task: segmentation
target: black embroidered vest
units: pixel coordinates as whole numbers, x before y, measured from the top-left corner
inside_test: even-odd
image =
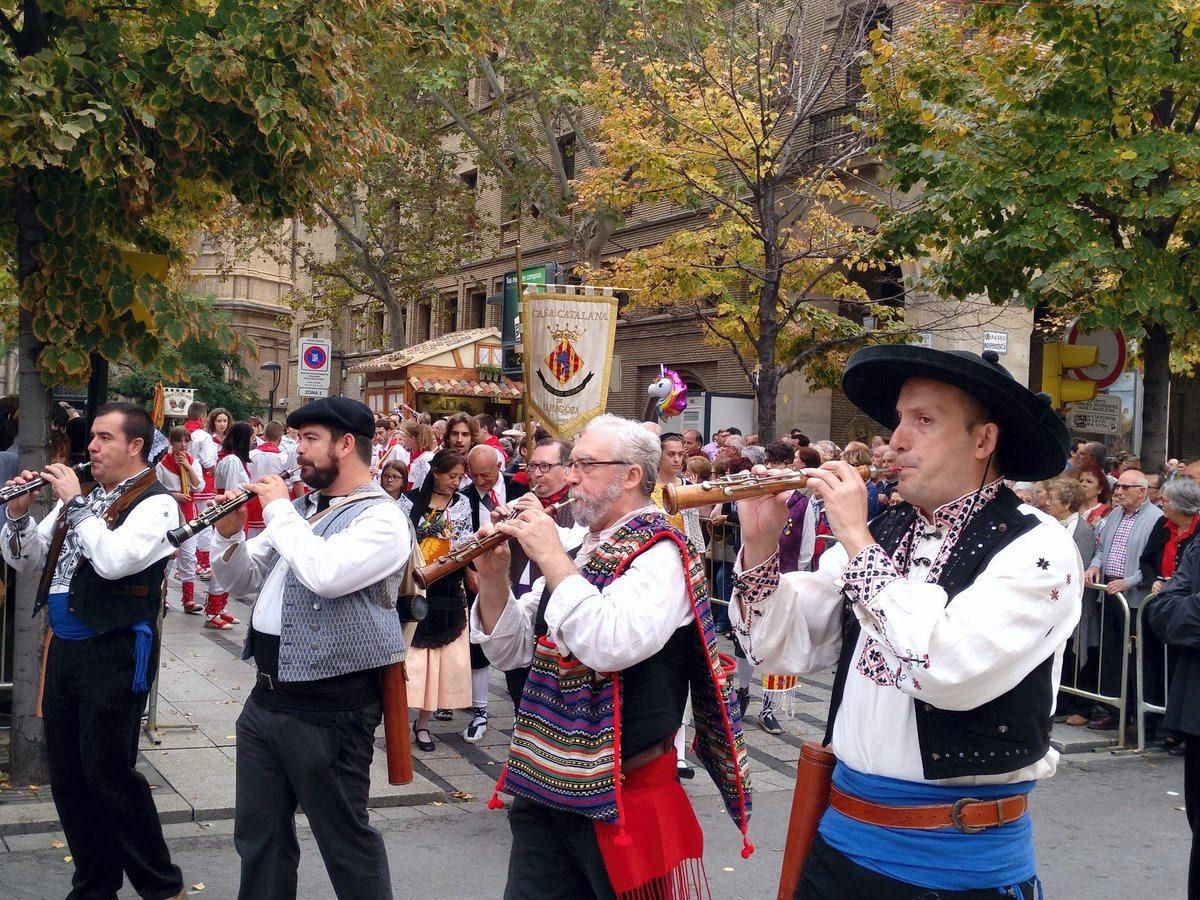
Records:
[[[1017,770],[1041,759],[1049,748],[1054,687],[1051,676],[1054,655],[1049,656],[1010,691],[974,709],[964,711],[944,710],[914,698],[919,747],[925,779],[935,779],[998,774]],[[1009,489],[1002,487],[994,499],[973,515],[955,545],[936,583],[947,592],[947,605],[972,582],[998,552],[1039,523],[1037,517],[1019,512],[1019,501]],[[843,642],[836,673],[825,740],[829,744],[848,675],[853,664],[861,627],[848,604],[843,608]],[[874,538],[891,555],[912,528],[917,510],[905,502],[884,512],[869,523]]]
[[[145,569],[119,579],[109,580],[98,575],[87,557],[81,558],[69,586],[68,607],[85,625],[101,633],[127,627],[140,621],[156,621],[162,598],[163,578],[170,555],[148,565]],[[147,498],[170,493],[155,480],[126,508],[121,511],[110,527],[115,530],[120,527],[133,509]]]

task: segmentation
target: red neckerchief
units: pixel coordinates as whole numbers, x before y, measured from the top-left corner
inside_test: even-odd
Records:
[[[279,453],[280,449],[278,445],[272,442],[263,442],[258,445],[257,450],[267,453]]]
[[[182,513],[185,519],[190,521],[196,515],[196,505],[194,499],[195,492],[204,488],[203,479],[200,484],[189,484],[189,491],[193,496],[183,501],[179,501]],[[165,468],[180,478],[182,485],[182,474],[178,463],[173,453],[168,453],[160,460]],[[185,456],[189,466],[193,461],[193,457],[185,452]],[[190,471],[188,477],[192,478]]]
[[[190,433],[194,432],[203,428],[203,425],[201,421],[197,419],[185,421],[184,426]]]
[[[541,500],[544,509],[555,503],[559,502],[567,497],[569,493],[569,486],[564,486],[559,492],[547,498]]]
[[[1166,521],[1166,528],[1170,536],[1163,550],[1162,558],[1159,575],[1165,578],[1170,578],[1175,573],[1180,543],[1193,535],[1200,520],[1200,516],[1195,516],[1185,530],[1169,520]]]

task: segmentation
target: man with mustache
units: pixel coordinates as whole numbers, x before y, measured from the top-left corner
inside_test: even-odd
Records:
[[[529,499],[517,516],[493,527],[515,539],[542,574],[523,598],[515,598],[509,584],[510,551],[506,543],[475,561],[480,575],[479,597],[471,616],[472,635],[502,670],[532,665],[518,709],[509,758],[496,789],[515,796],[509,818],[513,839],[505,897],[653,895],[672,888],[674,897],[708,896],[702,870],[703,834],[678,780],[673,742],[691,688],[697,752],[715,777],[733,819],[745,831],[750,809],[746,759],[736,702],[718,659],[702,556],[650,501],[661,455],[658,438],[634,422],[606,414],[592,421],[571,450],[565,468],[576,521],[590,530],[573,560],[564,550],[554,520]]]
[[[290,503],[286,483],[270,474],[245,487],[261,499],[265,528],[258,537],[243,538],[244,508],[217,522],[212,561],[219,578],[242,596],[258,591],[243,655],[257,666],[257,682],[237,721],[237,780],[234,842],[242,863],[239,896],[245,900],[289,900],[296,897],[299,855],[294,818],[298,804],[307,815],[338,898],[391,898],[390,874],[382,836],[368,823],[369,770],[382,711],[379,670],[402,657],[404,643],[395,602],[402,572],[412,550],[411,531],[400,508],[372,478],[370,468],[374,419],[368,407],[358,401],[337,397],[315,400],[289,415],[287,425],[298,429],[297,457],[303,481],[313,491]]]

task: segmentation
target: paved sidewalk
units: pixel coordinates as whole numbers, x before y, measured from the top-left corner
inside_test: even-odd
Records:
[[[151,783],[162,821],[167,824],[193,823],[193,828],[232,818],[235,799],[235,721],[253,684],[253,667],[239,659],[250,607],[233,600],[230,610],[244,622],[224,633],[203,628],[203,617],[184,615],[180,610],[178,581],[171,584],[172,611],[165,618],[161,669],[159,674],[156,742],[144,731],[140,743],[139,768]],[[501,673],[492,672],[489,731],[481,742],[469,745],[460,736],[469,719],[461,712],[450,722],[430,722],[437,746],[430,754],[413,748],[415,778],[409,786],[390,786],[387,781],[383,749],[373,759],[370,807],[386,816],[389,809],[440,804],[471,804],[483,810],[505,758],[513,724],[512,709]],[[790,791],[801,742],[823,736],[833,672],[802,679],[793,719],[780,718],[786,733],[772,737],[757,727],[757,699],[750,705],[745,732],[757,792]],[[0,793],[0,836],[11,850],[22,844],[15,836],[58,831],[59,825],[48,787],[35,790],[14,786]],[[1054,742],[1063,752],[1084,752],[1106,747],[1116,735],[1055,725]],[[716,795],[716,788],[700,769],[695,779],[684,783],[692,796]],[[756,699],[762,690],[758,680],[751,690]],[[376,745],[383,748],[382,725]]]

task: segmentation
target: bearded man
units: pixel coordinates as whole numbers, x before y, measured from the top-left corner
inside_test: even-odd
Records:
[[[532,665],[517,714],[510,754],[496,789],[515,796],[509,820],[513,838],[505,898],[651,896],[670,890],[675,897],[708,896],[702,868],[703,834],[678,780],[673,742],[691,687],[697,753],[718,784],[729,811],[744,833],[750,810],[748,773],[737,704],[717,652],[702,555],[649,500],[661,460],[658,438],[631,421],[608,415],[595,418],[572,448],[565,466],[575,519],[590,530],[573,560],[563,549],[558,527],[542,509],[527,507],[493,527],[515,539],[542,574],[525,597],[515,598],[509,584],[510,553],[506,543],[476,560],[480,576],[479,597],[471,616],[472,635],[502,670]]]
[[[402,571],[412,551],[411,534],[402,510],[370,476],[373,417],[368,407],[357,401],[335,396],[314,401],[290,414],[286,424],[298,430],[297,460],[303,481],[313,491],[290,503],[287,484],[274,474],[245,486],[262,501],[265,528],[259,536],[244,540],[245,509],[230,514],[216,524],[212,563],[221,581],[242,596],[258,592],[242,657],[254,660],[258,679],[237,721],[237,775],[234,843],[242,862],[240,892],[242,900],[290,900],[296,896],[299,854],[294,817],[299,804],[307,816],[338,898],[390,898],[392,894],[384,839],[368,822],[369,769],[382,710],[379,670],[401,658],[405,647],[395,603]]]
[[[1067,431],[1046,400],[1017,383],[992,353],[945,352],[910,345],[858,350],[843,375],[843,391],[866,415],[895,429],[891,438],[903,501],[867,524],[865,482],[848,464],[839,461],[806,470],[839,544],[822,555],[818,571],[778,574],[778,535],[787,513],[785,495],[738,501],[744,545],[731,617],[743,647],[754,661],[773,670],[801,674],[838,664],[825,741],[837,756],[831,799],[805,861],[795,896],[804,900],[839,898],[978,900],[999,896],[1040,897],[1027,798],[1037,781],[1053,775],[1059,754],[1050,745],[1051,720],[1064,647],[1080,615],[1084,571],[1073,540],[1054,519],[1018,501],[1001,479],[1038,481],[1062,471],[1067,453]]]

